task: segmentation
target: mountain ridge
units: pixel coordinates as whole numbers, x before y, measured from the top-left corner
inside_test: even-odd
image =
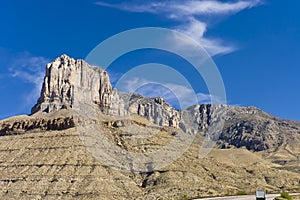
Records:
[[[297,124],[296,127],[300,124],[280,119],[269,114],[255,107],[235,107],[224,105],[213,105],[209,104],[193,105],[185,110],[177,110],[167,103],[161,97],[149,98],[136,94],[120,93],[115,89],[112,88],[107,72],[99,67],[91,66],[83,60],[76,60],[64,54],[51,63],[46,66],[46,72],[40,98],[32,110],[32,114],[39,111],[44,112],[51,112],[54,110],[74,107],[78,98],[85,104],[96,105],[105,114],[116,116],[123,116],[129,113],[138,115],[160,126],[168,126],[177,128],[186,126],[182,120],[183,112],[188,112],[192,116],[190,120],[195,120],[196,125],[194,124],[190,131],[203,131],[209,128],[215,119],[216,122],[222,116],[227,122],[232,120],[232,124],[230,124],[224,134],[220,133],[220,137],[224,142],[219,142],[221,146],[233,145],[239,147],[244,146],[250,150],[256,151],[269,149],[271,147],[277,148],[276,144],[272,143],[264,138],[253,141],[256,138],[251,138],[251,134],[258,134],[254,132],[262,131],[262,127],[265,126],[273,130],[280,132],[280,124],[289,123]],[[239,115],[249,119],[238,119],[244,124],[234,122],[234,118]],[[267,136],[278,140],[279,134],[270,134]],[[246,123],[251,118],[259,124],[259,127],[252,123]],[[264,122],[258,121],[258,116],[263,119],[268,121]],[[273,120],[279,123],[267,124]],[[244,132],[251,132],[245,136]],[[252,142],[257,144],[246,145]],[[235,132],[235,134],[228,134]],[[300,129],[296,128],[299,132]]]
[[[253,192],[258,188],[264,188],[272,192],[286,191],[299,192],[300,178],[300,122],[281,119],[267,113],[255,107],[246,107],[204,104],[194,105],[184,110],[178,111],[164,101],[161,97],[149,98],[136,94],[120,93],[111,87],[108,74],[102,69],[91,66],[82,60],[77,60],[63,55],[47,65],[41,95],[30,116],[18,116],[0,121],[0,199],[20,198],[25,199],[35,198],[58,199],[97,199],[101,198],[114,199],[184,199],[184,197],[197,197],[235,194],[240,191]],[[87,127],[91,126],[101,126],[104,130],[103,134],[111,144],[127,151],[141,154],[155,152],[176,138],[181,129],[191,135],[195,135],[194,141],[183,155],[169,165],[146,172],[136,170],[131,172],[117,170],[107,163],[97,160],[82,139],[80,131],[87,132],[92,131],[92,137],[100,134]],[[199,159],[200,145],[208,136],[216,139],[216,144],[204,158]],[[178,149],[168,151],[172,156]]]

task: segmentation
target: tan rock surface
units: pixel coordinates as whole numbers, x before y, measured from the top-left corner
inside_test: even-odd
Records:
[[[242,191],[251,192],[258,188],[264,188],[271,192],[278,192],[282,190],[299,192],[300,179],[298,173],[280,169],[281,165],[269,162],[260,154],[251,152],[244,148],[240,149],[213,149],[208,156],[202,159],[198,159],[199,145],[202,139],[201,134],[185,154],[171,165],[156,171],[147,173],[130,173],[112,169],[94,158],[85,148],[75,127],[64,130],[41,130],[25,131],[20,134],[8,134],[0,137],[0,199],[7,199],[137,199],[163,199],[206,196],[232,194]],[[121,133],[127,127],[131,128],[132,124],[142,127],[147,120],[137,117],[132,118],[132,122],[109,121],[104,119],[103,123],[107,124],[107,130],[111,131],[110,140],[116,144],[130,151],[154,151],[161,147],[172,138],[172,129],[163,129],[154,137],[145,138],[144,141],[130,140],[129,136]],[[30,120],[35,117],[21,117],[16,120]],[[1,120],[0,124],[9,122]],[[138,145],[142,142],[148,145]]]

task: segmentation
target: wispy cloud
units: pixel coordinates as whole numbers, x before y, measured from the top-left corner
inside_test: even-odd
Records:
[[[43,81],[44,74],[44,70],[46,65],[50,60],[44,57],[38,56],[34,56],[31,54],[27,52],[22,52],[12,56],[9,66],[10,75],[15,78],[18,78],[26,82],[31,83],[32,83],[34,87],[33,88],[31,92],[26,96],[26,103],[33,103],[38,99]]]
[[[244,9],[251,8],[262,3],[258,0],[248,0],[229,2],[224,2],[213,0],[192,0],[182,1],[176,0],[174,1],[156,1],[148,2],[144,1],[144,2],[140,1],[137,4],[137,1],[129,1],[125,3],[118,4],[114,4],[108,3],[101,1],[95,2],[96,5],[104,6],[123,10],[131,12],[145,12],[159,14],[165,14],[170,18],[195,15],[220,14],[230,14],[238,12]]]
[[[114,4],[101,1],[94,3],[97,5],[118,9],[130,12],[150,13],[162,16],[178,23],[178,26],[173,28],[188,35],[198,42],[207,50],[210,55],[225,54],[235,51],[236,47],[225,43],[221,39],[215,38],[209,38],[205,37],[205,33],[210,25],[207,18],[212,17],[221,17],[225,15],[231,15],[246,9],[249,9],[262,4],[262,0],[251,0],[229,1],[225,2],[214,0],[193,0],[181,1],[177,0],[171,1],[150,1],[127,1],[126,3]]]
[[[209,39],[204,36],[206,31],[207,31],[207,24],[198,20],[194,18],[190,18],[189,22],[186,23],[177,27],[177,30],[186,34],[191,37],[195,40],[212,56],[220,54],[227,54],[232,52],[236,50],[236,47],[231,45],[227,45],[220,39],[215,39],[217,38],[211,39],[212,38]],[[179,44],[182,44],[182,41],[180,41]]]
[[[178,2],[172,5],[171,8],[178,10],[180,15],[177,16],[192,15],[199,15],[218,14],[216,15],[223,14],[232,14],[248,8],[251,8],[259,4],[261,2],[258,0],[239,1],[229,2],[224,2],[212,0],[202,0],[204,1],[196,0],[192,0],[188,1],[185,1],[185,2],[181,4]]]

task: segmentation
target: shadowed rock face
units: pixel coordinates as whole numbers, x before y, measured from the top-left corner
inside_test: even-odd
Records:
[[[75,123],[74,122],[73,117],[58,117],[50,119],[52,118],[47,119],[37,118],[26,119],[10,121],[6,121],[2,123],[0,123],[0,133],[3,135],[9,135],[20,134],[29,131],[43,131],[60,130],[64,130],[75,127]]]
[[[254,107],[230,107],[228,110],[224,127],[219,139],[219,144],[225,148],[228,144],[230,146],[241,147],[245,147],[249,150],[258,151],[268,150],[272,150],[276,151],[281,148],[287,145],[294,149],[293,151],[299,152],[300,149],[295,145],[300,143],[300,123],[295,121],[281,119],[277,118]]]

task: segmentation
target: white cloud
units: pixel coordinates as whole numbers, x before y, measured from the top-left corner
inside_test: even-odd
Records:
[[[131,12],[141,12],[156,13],[161,11],[165,9],[166,3],[158,2],[154,2],[147,4],[139,4],[139,5],[131,3],[130,3],[112,4],[100,1],[99,2],[95,2],[95,4],[101,6],[114,8]]]
[[[212,0],[192,0],[182,1],[176,0],[174,1],[165,1],[139,2],[139,5],[135,2],[124,3],[118,4],[113,4],[100,1],[95,3],[96,5],[114,8],[131,12],[145,12],[159,14],[165,14],[171,18],[182,16],[200,15],[215,14],[230,14],[238,12],[244,9],[251,8],[261,3],[261,1],[257,0],[240,1],[230,2],[224,2]]]
[[[178,23],[177,30],[188,35],[195,40],[200,43],[200,45],[204,47],[211,56],[219,54],[226,54],[236,50],[236,47],[228,44],[224,44],[221,39],[211,38],[205,37],[205,33],[210,23],[204,21],[203,17],[213,17],[234,14],[241,11],[245,9],[249,9],[259,5],[263,2],[260,0],[244,0],[228,2],[223,2],[215,0],[191,0],[183,1],[175,0],[173,1],[155,1],[149,2],[145,1],[137,3],[134,1],[118,4],[114,4],[103,2],[95,2],[96,5],[114,8],[130,12],[153,13],[151,14],[161,15]]]
[[[256,0],[241,1],[229,2],[224,2],[212,0],[206,0],[200,1],[195,0],[192,0],[188,1],[183,2],[181,5],[178,1],[177,4],[173,4],[171,7],[176,9],[182,15],[199,15],[218,14],[216,15],[223,14],[230,14],[238,12],[245,9],[254,7],[260,3],[260,1]]]
[[[207,30],[207,24],[198,20],[194,18],[190,18],[189,22],[182,25],[177,28],[177,31],[185,33],[196,41],[212,56],[220,54],[227,54],[232,52],[236,49],[234,46],[224,45],[222,41],[219,39],[209,39],[204,37],[204,35]],[[177,43],[182,45],[182,39],[181,41]]]
[[[44,70],[46,65],[49,61],[47,58],[39,56],[34,56],[27,52],[22,52],[24,53],[19,53],[16,55],[12,56],[9,66],[9,69],[11,73],[10,75],[13,77],[18,78],[26,82],[31,83],[35,86],[33,87],[32,91],[26,96],[26,103],[28,104],[32,104],[36,102],[39,96],[43,81],[44,74]]]

